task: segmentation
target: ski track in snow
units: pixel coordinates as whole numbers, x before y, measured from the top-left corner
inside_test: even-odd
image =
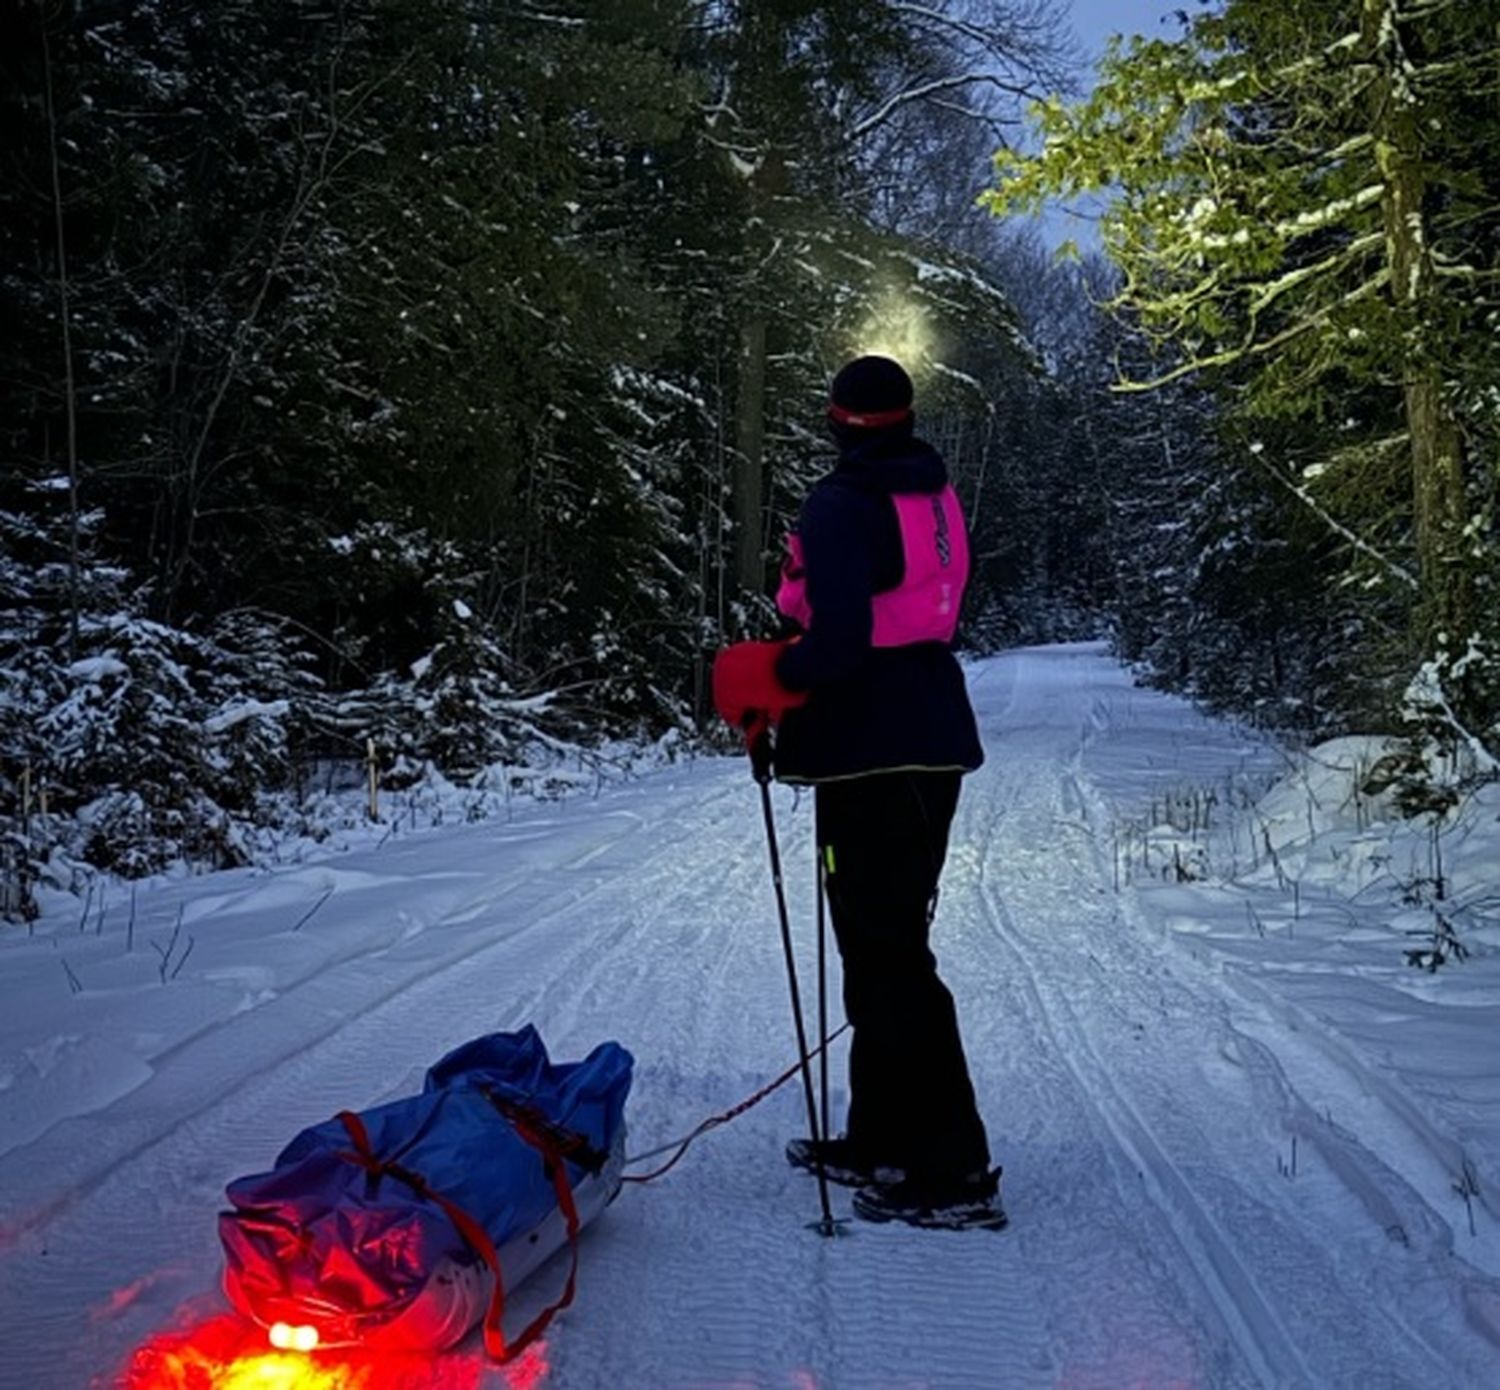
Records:
[[[803,1227],[817,1215],[815,1184],[783,1164],[781,1145],[805,1126],[796,1084],[701,1141],[666,1179],[625,1193],[585,1236],[579,1298],[547,1337],[547,1388],[877,1390],[1016,1388],[1485,1387],[1500,1384],[1500,1283],[1456,1254],[1451,1211],[1438,1212],[1448,1143],[1395,1087],[1261,986],[1202,964],[1153,924],[1105,863],[1119,777],[1102,769],[1170,706],[1183,725],[1206,727],[1188,707],[1138,689],[1096,646],[1014,652],[970,672],[989,760],[964,786],[933,941],[956,1000],[1013,1223],[1005,1233],[926,1233],[853,1224],[849,1237],[826,1241]],[[225,893],[208,880],[186,890],[192,921],[298,913],[332,883],[346,886],[326,910],[368,914],[370,935],[163,1051],[131,1085],[0,1155],[0,1386],[23,1390],[105,1385],[134,1345],[185,1309],[213,1311],[219,1258],[214,1219],[228,1178],[264,1167],[300,1126],[413,1089],[430,1061],[476,1032],[535,1021],[556,1058],[576,1056],[610,1036],[636,1054],[630,1149],[654,1147],[759,1088],[793,1053],[789,1006],[755,791],[739,761],[705,762],[521,824],[437,832]],[[813,1000],[811,802],[778,788],[776,805],[809,1015]],[[1297,1089],[1314,1074],[1350,1093],[1337,1126]],[[555,1262],[515,1294],[516,1325],[562,1278]],[[1287,1159],[1290,1136],[1301,1140],[1295,1176]]]

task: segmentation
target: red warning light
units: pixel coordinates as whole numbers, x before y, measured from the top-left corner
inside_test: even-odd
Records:
[[[481,1349],[445,1355],[372,1353],[353,1348],[316,1348],[316,1329],[281,1323],[269,1331],[225,1315],[185,1331],[159,1334],[137,1349],[118,1384],[121,1390],[480,1390],[481,1385],[509,1390],[543,1390],[550,1372],[545,1343],[534,1344],[511,1365],[491,1369]]]
[[[276,1322],[269,1328],[268,1337],[272,1346],[280,1350],[290,1350],[305,1353],[312,1352],[318,1347],[320,1339],[316,1327],[302,1325],[296,1326],[281,1322]]]

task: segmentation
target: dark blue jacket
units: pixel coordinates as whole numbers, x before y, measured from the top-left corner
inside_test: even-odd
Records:
[[[890,648],[872,648],[872,595],[898,587],[904,574],[904,551],[892,493],[938,493],[948,481],[944,460],[933,448],[902,431],[884,431],[845,447],[837,467],[810,490],[798,521],[813,627],[779,658],[777,675],[790,689],[811,691],[808,703],[783,715],[776,744],[776,775],[785,782],[815,782],[910,768],[973,771],[984,759],[960,664],[946,644],[933,642]]]

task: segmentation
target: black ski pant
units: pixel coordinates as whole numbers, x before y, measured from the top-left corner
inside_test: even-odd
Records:
[[[963,1176],[988,1166],[989,1151],[965,1059],[952,997],[940,978],[927,940],[962,776],[958,772],[900,770],[818,785],[816,796],[816,827],[834,930],[843,966],[845,1011],[853,1029],[847,1135],[879,1163],[902,1167],[918,1177]]]

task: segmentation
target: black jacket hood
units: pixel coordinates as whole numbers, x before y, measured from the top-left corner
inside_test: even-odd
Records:
[[[893,437],[875,437],[844,447],[834,476],[841,481],[848,481],[889,493],[937,493],[948,483],[948,474],[945,462],[937,450],[923,441],[907,434]]]

